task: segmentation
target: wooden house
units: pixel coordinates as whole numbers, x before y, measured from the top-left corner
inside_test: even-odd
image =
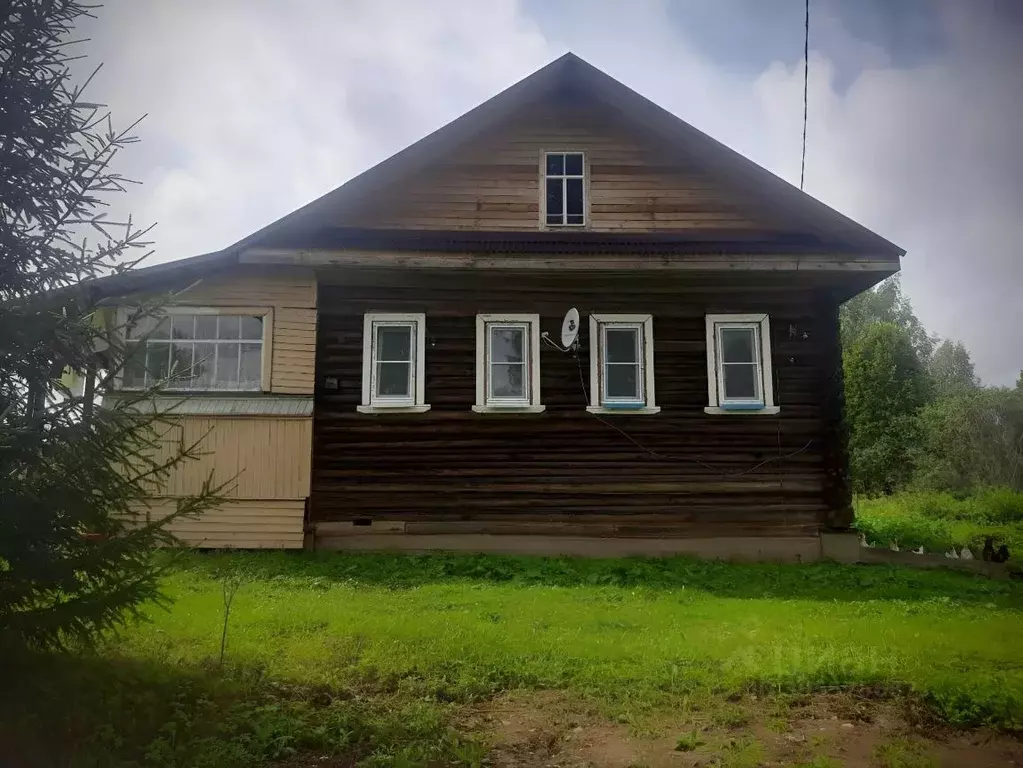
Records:
[[[162,326],[138,331],[143,354],[121,380],[125,388],[142,387],[171,370],[189,398],[178,407],[184,437],[209,433],[207,457],[174,475],[165,495],[191,493],[208,471],[239,478],[228,505],[178,527],[180,534],[196,546],[445,549],[618,554],[688,552],[717,556],[807,560],[834,554],[852,520],[843,414],[838,312],[839,304],[898,270],[902,250],[748,160],[569,53],[371,170],[224,250],[105,279],[94,285],[111,302],[127,305],[148,292],[179,290]],[[578,342],[560,350],[562,319],[573,306],[581,315]]]

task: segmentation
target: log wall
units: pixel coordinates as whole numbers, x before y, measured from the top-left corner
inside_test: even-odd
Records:
[[[631,536],[668,535],[687,536],[812,535],[829,522],[842,523],[830,510],[843,503],[834,478],[842,473],[844,446],[833,446],[837,422],[830,414],[837,333],[832,310],[809,292],[762,284],[747,289],[688,286],[685,279],[590,276],[515,277],[435,275],[410,271],[387,276],[347,274],[332,283],[321,276],[317,354],[318,385],[333,378],[338,389],[317,388],[315,407],[311,522],[352,521],[378,528],[396,520],[405,532],[528,533]],[[575,305],[583,316],[579,358],[546,347],[541,353],[541,415],[472,413],[475,388],[475,314],[509,312],[540,313],[542,329],[557,339],[563,313]],[[777,415],[707,415],[705,313],[770,312]],[[653,313],[657,415],[596,416],[585,411],[589,383],[587,317],[588,313]],[[426,312],[426,399],[433,409],[423,414],[366,415],[355,412],[361,396],[362,313],[368,311]]]

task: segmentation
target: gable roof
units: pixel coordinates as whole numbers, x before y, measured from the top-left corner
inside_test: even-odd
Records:
[[[840,244],[845,250],[893,260],[905,255],[905,250],[838,212],[647,99],[572,53],[567,53],[468,112],[326,194],[219,251],[138,270],[104,279],[126,289],[179,274],[200,276],[238,262],[240,253],[254,246],[281,247],[314,224],[321,215],[343,211],[374,192],[415,173],[488,128],[501,122],[526,104],[565,88],[594,97],[665,140],[684,143],[706,163],[709,171],[759,192],[771,206],[805,225],[808,230],[827,234],[828,242]],[[565,238],[564,233],[532,233],[532,240]],[[681,245],[693,236],[681,234],[674,239]],[[575,235],[583,240],[593,235],[581,232]]]

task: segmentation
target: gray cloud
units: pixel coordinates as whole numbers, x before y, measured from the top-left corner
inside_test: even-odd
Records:
[[[123,156],[123,170],[145,182],[126,202],[140,221],[156,221],[157,261],[217,249],[327,191],[443,124],[569,49],[790,181],[798,183],[802,108],[801,3],[792,3],[779,18],[742,14],[745,2],[704,3],[688,14],[664,0],[625,4],[606,0],[570,0],[542,11],[512,0],[419,2],[224,0],[112,0],[84,30],[93,40],[87,53],[106,64],[92,95],[109,103],[121,121],[149,112],[140,132],[143,142]],[[966,342],[985,382],[1010,384],[1023,364],[1023,262],[1017,254],[1023,235],[1023,155],[1015,148],[1023,114],[1023,62],[1019,15],[1007,2],[915,3],[893,12],[886,2],[851,4],[823,1],[813,5],[807,191],[907,248],[903,284],[929,330]],[[757,43],[759,29],[772,39]]]

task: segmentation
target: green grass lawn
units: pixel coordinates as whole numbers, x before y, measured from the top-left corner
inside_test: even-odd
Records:
[[[955,574],[882,567],[729,565],[684,560],[583,560],[441,555],[415,556],[274,554],[187,555],[166,582],[173,609],[152,611],[151,622],[130,629],[92,654],[26,662],[27,700],[50,709],[38,720],[24,707],[6,723],[23,738],[59,721],[60,742],[74,747],[81,765],[252,765],[308,750],[353,756],[367,765],[479,764],[486,747],[450,725],[456,707],[514,688],[558,688],[585,697],[617,721],[635,721],[664,708],[705,705],[737,694],[778,695],[865,686],[913,698],[952,724],[1023,728],[1023,586]],[[243,580],[232,607],[224,668],[218,664],[223,614],[221,580],[226,576]]]

